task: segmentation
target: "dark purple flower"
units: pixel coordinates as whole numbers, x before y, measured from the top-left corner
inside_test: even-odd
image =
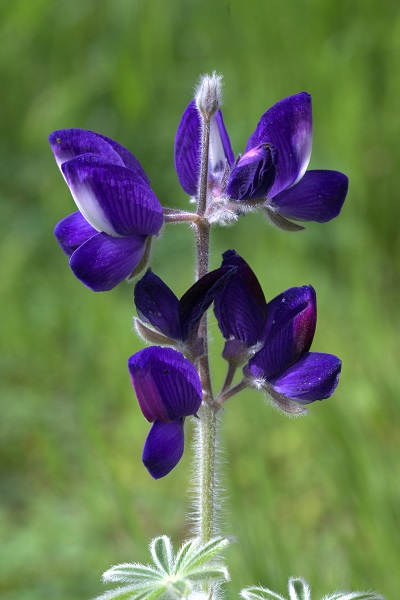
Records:
[[[79,210],[62,220],[55,228],[55,235],[62,249],[70,258],[70,266],[77,278],[94,291],[105,291],[113,288],[125,279],[129,278],[144,258],[152,235],[157,235],[163,224],[162,207],[150,187],[148,178],[137,159],[126,149],[113,140],[94,132],[78,129],[54,131],[49,138],[51,148]]]
[[[129,358],[128,366],[132,383],[142,412],[146,419],[153,424],[145,443],[142,458],[144,464],[153,478],[158,479],[168,474],[176,465],[182,456],[184,448],[184,421],[185,417],[196,414],[200,407],[202,399],[202,387],[198,373],[190,361],[174,349],[153,346],[140,351]]]
[[[214,301],[214,308],[219,326],[227,342],[223,353],[227,360],[238,362],[248,360],[244,368],[244,374],[253,386],[265,390],[280,408],[289,412],[294,410],[291,400],[301,404],[305,404],[329,397],[336,388],[341,368],[341,362],[336,356],[309,351],[313,340],[316,324],[316,297],[314,289],[310,286],[296,287],[288,289],[267,304],[257,278],[246,262],[233,249],[224,253],[222,266],[235,266],[236,270]]]
[[[178,346],[186,349],[188,354],[202,353],[202,348],[196,347],[198,326],[203,315],[236,269],[232,267],[222,267],[208,273],[196,282],[179,300],[168,286],[156,275],[149,269],[142,279],[137,282],[134,292],[134,301],[141,321],[150,324],[167,337],[166,344],[174,340],[179,342]]]
[[[211,119],[210,157],[209,164],[209,219],[215,218],[212,211],[223,213],[221,202],[232,211],[251,206],[258,199],[257,206],[261,205],[270,219],[283,229],[294,230],[302,228],[288,220],[327,222],[339,214],[347,193],[349,179],[338,171],[316,170],[306,171],[311,156],[312,138],[312,119],[311,96],[303,92],[279,101],[262,116],[254,132],[249,138],[244,154],[234,162],[230,141],[224,125],[220,109]],[[175,142],[175,164],[179,180],[184,190],[192,196],[197,196],[200,158],[200,136],[201,124],[199,115],[193,100],[185,111],[178,129]],[[235,201],[242,207],[234,209]]]

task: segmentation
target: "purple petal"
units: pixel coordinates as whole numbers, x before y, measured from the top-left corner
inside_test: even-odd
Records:
[[[167,475],[177,464],[183,455],[184,447],[184,439],[183,418],[170,423],[155,421],[147,437],[143,451],[142,460],[149,473],[154,479],[158,479]]]
[[[237,270],[230,278],[224,288],[216,297],[214,301],[214,310],[221,331],[225,339],[233,338],[241,340],[248,346],[254,345],[260,340],[265,324],[267,313],[267,306],[263,292],[255,275],[247,263],[232,249],[223,254],[222,266],[236,266]]]
[[[50,145],[57,162],[60,168],[63,163],[82,154],[95,154],[102,158],[104,162],[124,166],[124,160],[116,148],[114,148],[109,139],[90,131],[75,128],[55,131],[49,137]]]
[[[229,137],[225,127],[221,110],[219,110],[211,117],[210,128],[210,155],[209,160],[211,172],[223,171],[225,167],[226,160],[231,168],[234,161],[234,155],[231,146]]]
[[[201,126],[200,119],[195,102],[193,99],[186,109],[179,124],[175,140],[175,147],[174,151],[175,161],[175,166],[180,184],[186,193],[192,196],[196,196],[198,184],[200,168],[200,162]]]
[[[94,291],[109,291],[131,275],[143,256],[146,246],[146,236],[113,237],[103,233],[98,233],[83,244],[72,254],[70,261],[71,268],[77,278]]]
[[[118,153],[121,158],[123,162],[124,166],[130,169],[136,174],[140,176],[147,184],[150,184],[150,180],[144,170],[137,158],[126,148],[110,138],[100,134],[98,134],[101,138],[110,144],[114,150]]]
[[[134,292],[134,300],[140,319],[143,321],[151,324],[168,337],[174,339],[181,339],[181,329],[179,319],[179,300],[168,286],[155,274],[148,270],[142,279],[136,284]]]
[[[236,200],[248,200],[266,197],[275,180],[277,152],[270,144],[262,144],[250,150],[237,162],[231,173],[227,182],[226,192],[229,197]]]
[[[341,369],[341,360],[334,355],[314,352],[305,354],[293,365],[277,377],[269,380],[269,382],[277,392],[301,403],[305,404],[330,397],[337,386]]]
[[[278,162],[275,182],[269,193],[271,198],[283,190],[297,182],[302,177],[306,170],[310,159],[312,144],[312,117],[311,96],[304,92],[281,100],[268,110],[261,118],[255,131],[249,139],[246,148],[246,152],[263,143],[271,143],[278,151]]]
[[[72,159],[61,166],[75,201],[79,209],[90,224],[96,229],[112,235],[153,235],[158,233],[163,223],[162,207],[150,187],[139,177],[129,169],[115,165],[105,164],[98,156],[86,154],[86,155]]]
[[[65,253],[69,256],[80,246],[89,239],[98,233],[84,218],[79,211],[78,211],[61,220],[55,228],[54,233],[60,246]]]
[[[311,170],[306,172],[302,179],[292,187],[277,194],[269,206],[276,207],[278,213],[286,217],[303,221],[314,221],[322,223],[330,220],[336,217],[340,212],[347,194],[348,188],[348,178],[343,174],[337,171],[321,170]]]
[[[270,330],[275,321],[275,313],[280,305],[283,298],[286,293],[285,291],[277,296],[267,303],[267,318],[263,332],[262,339],[265,340],[268,336]]]
[[[279,305],[273,304],[275,312],[262,349],[254,355],[245,368],[247,376],[258,378],[268,379],[273,376],[277,376],[299,358],[301,354],[308,351],[313,339],[316,323],[316,298],[314,289],[310,286],[304,286],[300,288],[292,288],[283,293]]]
[[[142,350],[131,357],[128,362],[128,366],[132,382],[142,411],[146,419],[151,422],[157,420],[168,423],[182,417],[195,414],[199,409],[202,399],[202,388],[198,373],[190,361],[179,352],[170,348],[154,346]]]
[[[221,292],[229,279],[237,269],[222,267],[208,273],[195,283],[181,298],[179,312],[183,339],[186,340],[196,330],[201,318],[205,312],[210,306],[217,294]]]

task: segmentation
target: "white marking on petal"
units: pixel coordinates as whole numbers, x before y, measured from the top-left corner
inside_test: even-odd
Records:
[[[226,162],[226,158],[223,145],[215,115],[212,115],[210,122],[210,129],[209,160],[209,164],[211,172],[218,170],[218,171],[223,169]]]
[[[74,158],[74,154],[71,152],[65,152],[62,156],[55,154],[54,153],[55,159],[60,170],[61,170],[61,165],[67,161],[73,158]]]
[[[84,183],[80,183],[78,186],[74,185],[69,186],[74,200],[79,210],[92,227],[100,232],[104,232],[115,237],[124,237],[119,235],[111,225],[91,188]]]
[[[291,187],[301,180],[305,173],[308,167],[310,161],[312,149],[312,127],[309,129],[306,122],[303,127],[299,128],[298,129],[294,137],[293,141],[295,145],[299,161],[302,163],[300,167],[299,173],[296,179],[291,185]]]

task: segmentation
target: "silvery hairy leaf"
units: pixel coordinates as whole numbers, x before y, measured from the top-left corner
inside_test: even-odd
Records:
[[[108,591],[99,596],[94,600],[154,600],[158,598],[165,600],[177,600],[181,598],[188,598],[201,592],[201,585],[207,582],[218,582],[230,580],[227,569],[216,560],[209,562],[214,559],[225,549],[229,542],[223,538],[215,538],[204,544],[197,538],[185,542],[175,556],[171,540],[166,536],[159,536],[150,542],[150,551],[154,565],[145,565],[137,563],[123,563],[112,567],[103,574],[103,582],[116,582],[126,584],[113,590]]]

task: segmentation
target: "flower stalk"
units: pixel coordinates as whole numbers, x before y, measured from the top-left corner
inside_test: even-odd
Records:
[[[198,533],[203,543],[208,542],[216,533],[215,528],[216,462],[216,447],[217,409],[214,405],[209,363],[208,348],[208,336],[207,317],[204,313],[199,328],[199,336],[203,341],[204,354],[198,359],[199,373],[203,391],[203,401],[199,416],[198,432],[195,441],[196,468],[199,470],[196,476],[198,486],[195,519],[198,529]],[[202,136],[198,202],[197,215],[203,218],[207,204],[207,191],[210,137],[210,115],[199,109],[202,125]],[[202,218],[196,227],[197,267],[197,281],[208,272],[209,252],[210,226],[208,222]]]

